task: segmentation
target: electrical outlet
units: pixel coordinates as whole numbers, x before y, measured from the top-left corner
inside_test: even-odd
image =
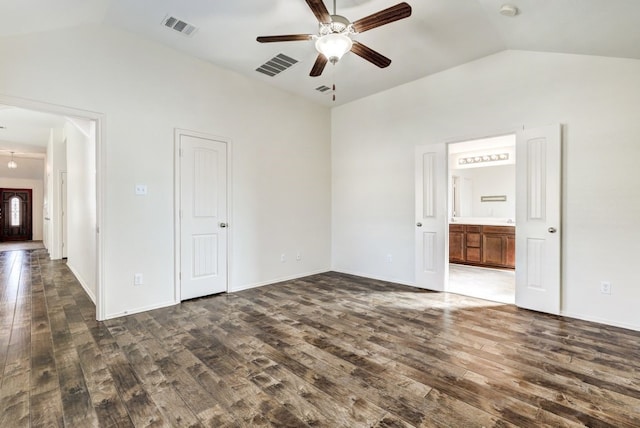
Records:
[[[135,194],[138,195],[147,195],[147,185],[143,184],[136,184],[135,187]]]
[[[391,254],[387,254],[387,263],[392,263],[393,261],[393,256]]]
[[[143,278],[143,274],[141,273],[138,273],[134,274],[134,285],[141,285],[144,283]]]
[[[300,261],[302,260],[302,256],[300,251],[298,251],[296,255],[296,261]]]
[[[282,253],[280,257],[280,260],[282,263],[286,262],[286,254],[284,253]]]
[[[611,283],[607,281],[601,281],[600,288],[601,294],[605,294],[610,295],[611,293]]]

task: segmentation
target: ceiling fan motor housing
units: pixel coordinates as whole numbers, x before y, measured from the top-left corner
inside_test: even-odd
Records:
[[[339,15],[331,15],[331,23],[327,24],[320,24],[320,35],[324,35],[334,33],[353,33],[350,21],[346,17]]]

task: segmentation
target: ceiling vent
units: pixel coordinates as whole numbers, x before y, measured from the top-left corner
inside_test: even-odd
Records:
[[[332,88],[325,86],[327,85],[322,85],[314,89],[322,93],[326,93],[325,92],[330,90]]]
[[[286,70],[298,62],[298,61],[281,53],[274,57],[269,60],[255,70],[259,72],[267,75],[273,77],[277,75]]]
[[[176,31],[186,36],[192,36],[196,32],[198,28],[191,24],[185,22],[173,16],[168,16],[163,20],[162,24],[167,27]]]

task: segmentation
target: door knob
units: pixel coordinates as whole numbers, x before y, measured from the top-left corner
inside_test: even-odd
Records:
[[[227,227],[227,223],[221,222],[219,225],[220,228],[225,228]]]
[[[415,225],[418,227],[422,227],[422,223],[420,222],[419,222]]]
[[[556,233],[557,231],[557,229],[553,227],[549,227],[551,228],[548,228],[548,232],[551,233]]]

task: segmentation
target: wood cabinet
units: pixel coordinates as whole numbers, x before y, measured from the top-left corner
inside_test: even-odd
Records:
[[[465,262],[466,258],[465,243],[465,230],[464,225],[450,225],[449,236],[449,258],[450,262]]]
[[[499,226],[451,224],[449,228],[449,262],[501,268],[515,268],[515,226]]]

